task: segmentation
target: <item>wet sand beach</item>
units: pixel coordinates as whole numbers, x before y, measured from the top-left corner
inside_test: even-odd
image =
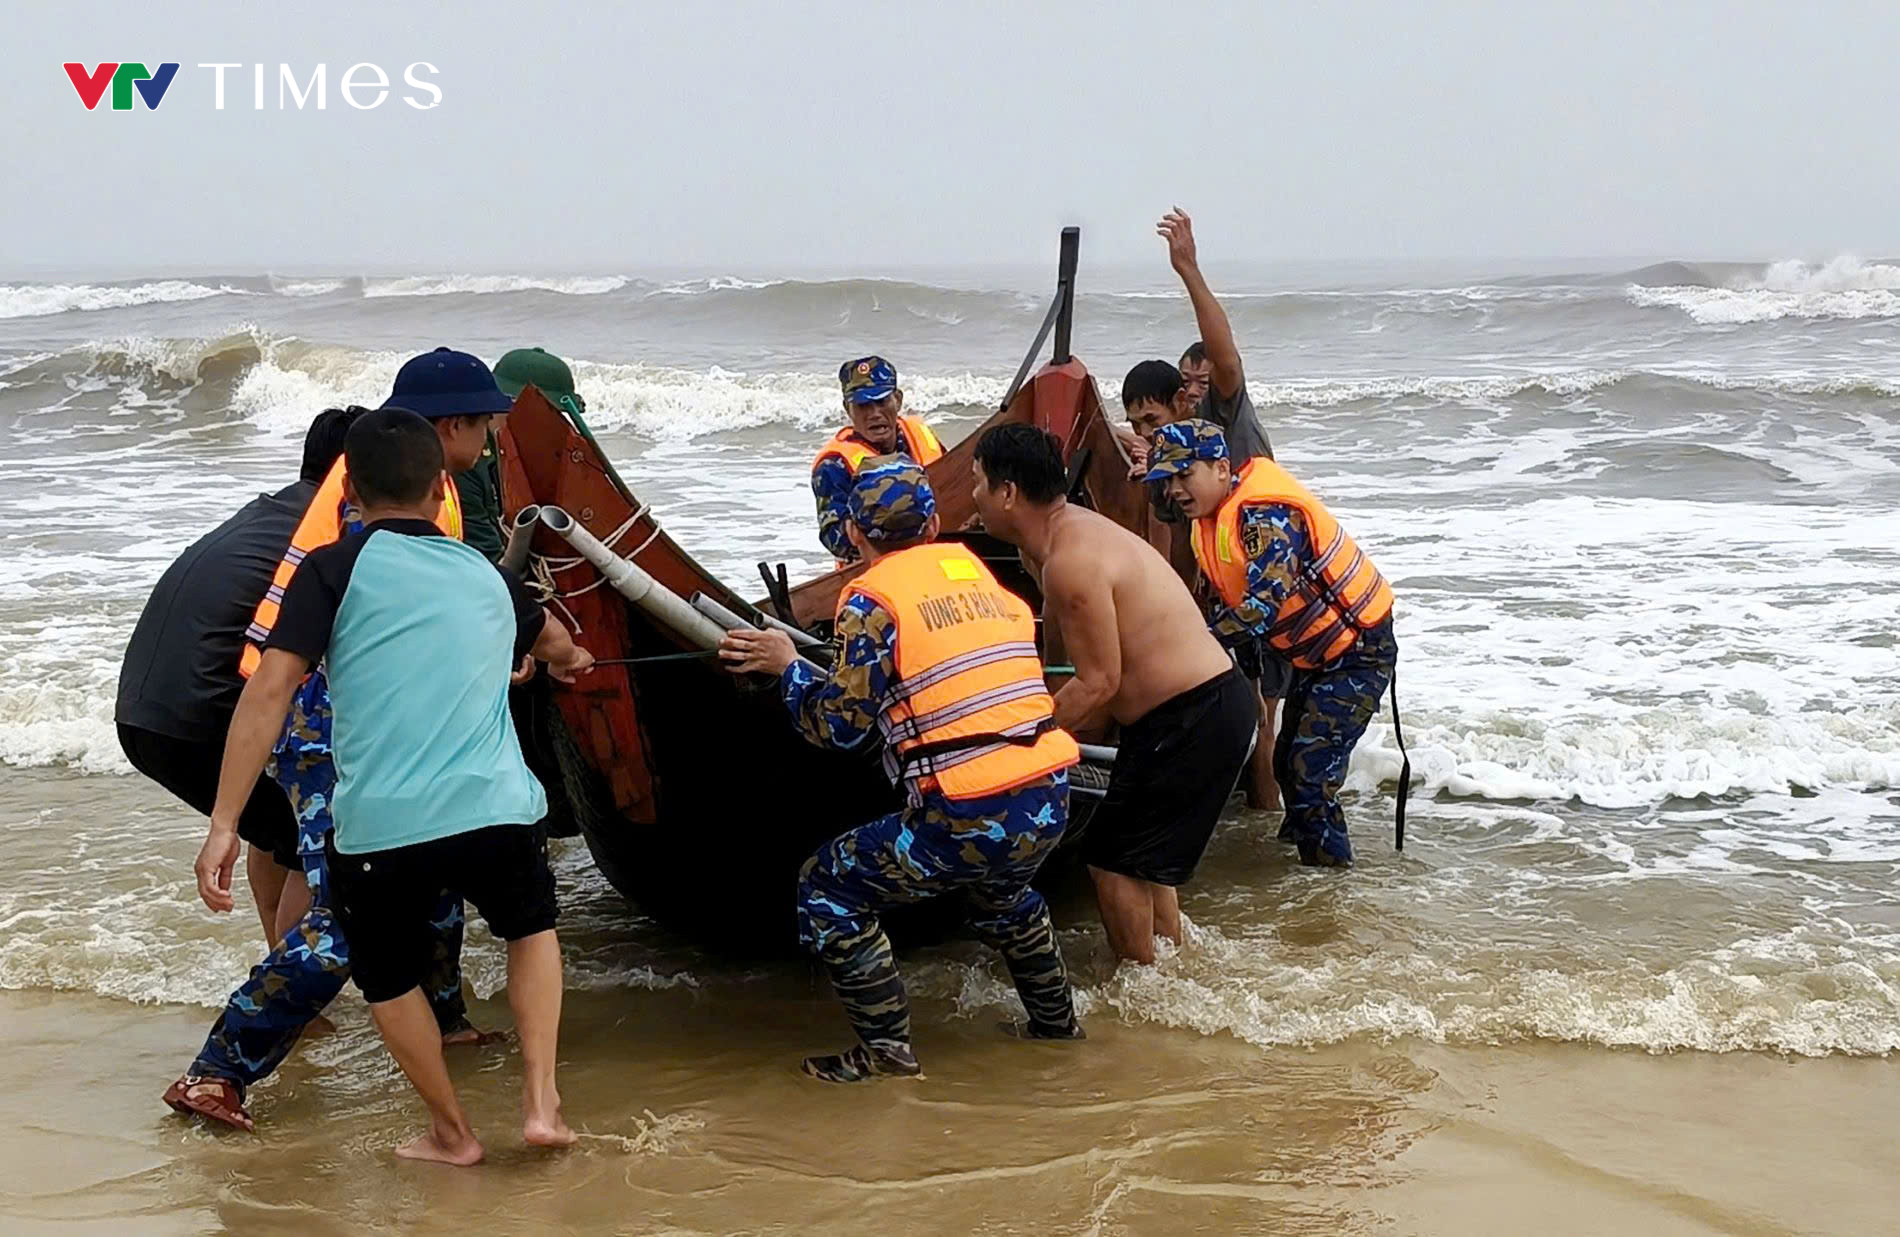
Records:
[[[514,1063],[504,1048],[458,1053],[454,1068],[490,1159],[472,1172],[399,1162],[389,1153],[419,1115],[358,1009],[346,1011],[337,1034],[305,1048],[260,1098],[258,1135],[214,1132],[171,1116],[155,1088],[205,1022],[199,1009],[135,1006],[67,993],[0,993],[0,1044],[13,1082],[0,1103],[0,1213],[7,1231],[21,1233],[867,1233],[1527,1233],[1771,1234],[1887,1232],[1900,1201],[1900,1153],[1893,1138],[1900,1083],[1887,1061],[1628,1051],[1565,1045],[1451,1048],[1405,1041],[1263,1052],[1235,1040],[1093,1018],[1083,1045],[1021,1045],[1001,1039],[987,1018],[949,1018],[943,1002],[919,1003],[927,1077],[860,1088],[827,1088],[796,1074],[797,1053],[840,1032],[826,994],[781,982],[748,1004],[743,1021],[691,991],[571,999],[562,1060],[568,1116],[587,1137],[568,1155],[530,1151],[518,1141]],[[492,1001],[478,1011],[503,1023],[506,1007]]]

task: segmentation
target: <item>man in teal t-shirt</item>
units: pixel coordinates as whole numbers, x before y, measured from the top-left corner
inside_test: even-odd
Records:
[[[331,866],[338,918],[353,949],[354,977],[390,1050],[430,1110],[431,1128],[396,1154],[466,1166],[483,1155],[444,1066],[439,1031],[420,986],[432,954],[431,911],[444,888],[467,898],[508,948],[509,999],[518,1025],[524,1068],[524,1138],[535,1145],[564,1146],[575,1141],[561,1114],[554,1073],[562,986],[553,878],[535,824],[545,812],[545,796],[523,761],[506,703],[510,672],[529,651],[566,682],[591,668],[592,658],[509,576],[466,545],[441,535],[432,522],[449,485],[440,440],[425,419],[390,407],[361,416],[346,438],[349,500],[362,511],[362,532],[310,552],[285,591],[280,613],[233,720],[213,823],[240,811],[298,682],[320,661],[326,666],[334,712],[335,800]]]

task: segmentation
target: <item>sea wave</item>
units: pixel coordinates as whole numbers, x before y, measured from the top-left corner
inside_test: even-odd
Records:
[[[781,424],[812,430],[836,424],[840,418],[836,380],[830,374],[741,374],[716,368],[700,371],[657,366],[579,362],[574,365],[577,389],[586,397],[588,421],[598,429],[625,429],[654,439],[681,439]],[[926,414],[942,409],[995,405],[1006,387],[1000,378],[964,374],[907,376],[903,383],[907,408]]]
[[[315,279],[309,280],[281,279],[272,276],[270,282],[273,291],[281,295],[298,298],[324,296],[343,290],[348,285],[348,281],[340,279]]]
[[[145,400],[176,401],[190,393],[198,403],[277,434],[301,430],[315,410],[343,403],[380,403],[406,355],[320,344],[245,324],[212,338],[128,337],[98,341],[65,353],[17,358],[0,375],[0,383],[110,381],[137,389]],[[1698,391],[1749,392],[1766,396],[1886,400],[1900,394],[1900,376],[1784,369],[1759,373],[1579,366],[1530,372],[1465,375],[1398,374],[1352,379],[1254,380],[1249,387],[1256,406],[1324,409],[1362,403],[1427,402],[1454,406],[1497,404],[1521,398],[1567,399],[1631,386],[1661,398]],[[629,431],[652,439],[676,439],[780,425],[810,430],[837,417],[835,381],[828,372],[741,373],[716,367],[697,369],[637,363],[574,360],[573,368],[596,429]],[[1005,390],[1000,376],[966,372],[907,375],[903,383],[909,408],[917,412],[993,406]],[[1105,386],[1102,395],[1112,409],[1119,401],[1118,388]]]
[[[243,325],[212,339],[133,337],[100,341],[58,356],[23,358],[0,379],[109,380],[137,390],[143,399],[177,403],[189,397],[231,420],[247,421],[271,433],[299,433],[318,409],[352,403],[372,405],[384,399],[406,355],[394,351],[354,349],[275,335],[254,325]],[[814,429],[838,418],[836,379],[828,372],[742,374],[733,371],[577,360],[572,363],[578,387],[587,400],[589,423],[599,430],[626,430],[654,439],[676,439],[777,425]],[[907,375],[904,385],[908,407],[919,412],[995,405],[1006,386],[1000,377],[953,373]]]
[[[1357,1039],[1384,1041],[1405,1037],[1443,1043],[1487,1044],[1542,1039],[1664,1051],[1766,1051],[1809,1055],[1884,1055],[1900,1050],[1900,957],[1888,950],[1792,941],[1745,941],[1664,967],[1581,958],[1565,967],[1514,956],[1505,948],[1436,951],[1414,945],[1321,956],[1273,938],[1228,936],[1213,926],[1189,925],[1183,948],[1164,947],[1156,966],[1121,966],[1108,980],[1077,990],[1078,1012],[1235,1037],[1263,1047],[1308,1047]],[[963,1016],[1021,1008],[1013,991],[989,963],[938,963],[914,968],[913,993],[950,1000]]]
[[[1870,263],[1851,256],[1840,256],[1818,266],[1795,260],[1782,261],[1714,283],[1648,284],[1633,280],[1625,292],[1629,301],[1638,307],[1677,309],[1704,325],[1739,325],[1786,319],[1845,319],[1900,317],[1900,264]]]
[[[1755,374],[1633,368],[1576,368],[1529,373],[1468,376],[1397,375],[1342,381],[1336,380],[1250,381],[1249,394],[1257,406],[1280,405],[1330,407],[1361,402],[1420,398],[1441,403],[1481,403],[1501,401],[1524,395],[1568,397],[1604,391],[1626,384],[1656,384],[1724,391],[1750,391],[1773,395],[1890,397],[1900,393],[1900,376],[1784,371]]]
[[[159,303],[195,301],[229,294],[240,295],[242,290],[224,285],[213,287],[184,280],[164,280],[150,283],[96,285],[92,284],[14,285],[0,287],[0,319],[52,316],[69,312],[110,310]]]
[[[598,295],[618,291],[630,282],[625,276],[587,276],[555,278],[518,275],[455,275],[446,277],[420,276],[365,281],[363,292],[365,299],[389,297],[423,297],[453,295],[485,295],[525,292],[543,292],[580,296]]]

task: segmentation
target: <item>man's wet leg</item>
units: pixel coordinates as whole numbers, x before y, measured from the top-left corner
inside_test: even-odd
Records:
[[[1094,884],[1098,907],[1110,944],[1118,959],[1152,965],[1156,957],[1154,942],[1155,931],[1153,886],[1149,882],[1090,865],[1089,872]]]

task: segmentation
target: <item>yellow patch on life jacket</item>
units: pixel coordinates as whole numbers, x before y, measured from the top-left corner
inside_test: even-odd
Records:
[[[940,561],[945,578],[961,581],[978,580],[980,576],[976,565],[966,560],[948,559]]]
[[[1263,554],[1267,543],[1266,530],[1258,524],[1246,523],[1242,530],[1242,543],[1249,560],[1257,559]]]
[[[1230,529],[1223,523],[1217,528],[1216,549],[1219,560],[1224,563],[1230,563],[1234,561],[1234,557]]]

